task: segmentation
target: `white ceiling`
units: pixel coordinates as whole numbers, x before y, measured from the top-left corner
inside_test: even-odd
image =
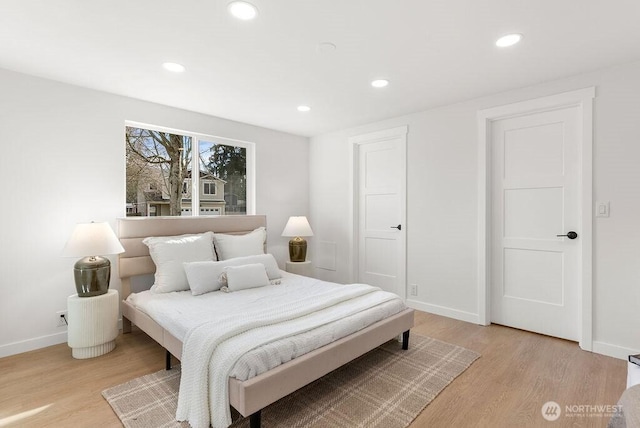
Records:
[[[259,8],[258,18],[247,23],[228,16],[226,0],[0,0],[0,67],[16,71],[297,134],[311,136],[476,97],[640,59],[640,0],[249,0]],[[499,36],[513,32],[524,33],[524,40],[514,47],[498,49],[494,43]],[[182,63],[188,71],[173,75],[160,66],[165,61]],[[374,90],[368,82],[379,77],[390,79],[389,87]],[[338,47],[333,53],[318,53],[317,44],[329,41]],[[313,107],[309,113],[300,113],[295,108],[302,103]]]

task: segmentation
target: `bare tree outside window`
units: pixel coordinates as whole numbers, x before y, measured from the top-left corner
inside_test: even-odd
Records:
[[[159,215],[180,216],[182,211],[182,195],[183,183],[188,173],[191,160],[191,137],[152,130],[132,127],[126,127],[127,211],[130,215]]]

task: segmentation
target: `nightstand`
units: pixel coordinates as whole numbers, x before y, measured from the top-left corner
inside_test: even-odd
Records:
[[[628,362],[627,388],[629,388],[638,384],[640,384],[640,366],[637,365],[630,362]]]
[[[303,262],[296,262],[286,261],[285,268],[287,272],[305,276],[309,277],[313,277],[313,273],[311,261],[308,260]]]
[[[115,340],[118,334],[119,295],[117,290],[110,289],[106,294],[90,297],[80,297],[76,294],[68,297],[67,303],[68,317],[68,346],[72,348],[72,356],[77,359],[84,359],[96,357],[112,351],[116,345]]]

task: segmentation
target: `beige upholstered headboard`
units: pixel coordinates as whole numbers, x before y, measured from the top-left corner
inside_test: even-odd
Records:
[[[209,217],[137,217],[117,219],[117,233],[125,252],[119,255],[118,261],[119,275],[122,281],[122,298],[126,299],[131,292],[130,277],[149,274],[155,273],[155,266],[149,254],[148,247],[142,243],[144,238],[152,236],[169,236],[198,233],[209,231],[216,233],[235,234],[244,234],[262,226],[266,227],[266,216],[261,215],[239,216],[229,215],[231,216]]]

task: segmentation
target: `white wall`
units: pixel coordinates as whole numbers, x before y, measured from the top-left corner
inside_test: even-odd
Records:
[[[66,341],[66,328],[56,328],[56,311],[65,310],[67,296],[76,293],[71,270],[76,260],[59,257],[61,251],[76,222],[109,221],[115,229],[115,219],[124,215],[125,188],[124,121],[129,120],[247,141],[256,143],[256,214],[267,214],[269,250],[277,256],[282,268],[287,256],[287,239],[280,236],[289,215],[306,215],[308,208],[308,139],[267,129],[19,74],[0,69],[0,191],[3,196],[0,237],[0,357]],[[112,288],[120,288],[114,256],[112,260]]]
[[[594,264],[593,351],[623,358],[631,351],[640,351],[640,194],[640,61],[627,65],[603,70],[383,121],[312,138],[310,146],[310,220],[316,234],[311,242],[316,252],[319,242],[335,242],[338,254],[336,271],[315,269],[318,277],[341,282],[353,281],[352,268],[349,189],[350,174],[348,137],[408,124],[407,283],[418,283],[418,297],[409,303],[416,308],[469,321],[476,319],[478,313],[477,266],[477,181],[478,167],[477,110],[592,86],[596,86],[597,95],[594,104],[594,201],[611,201],[610,218],[594,218]]]

